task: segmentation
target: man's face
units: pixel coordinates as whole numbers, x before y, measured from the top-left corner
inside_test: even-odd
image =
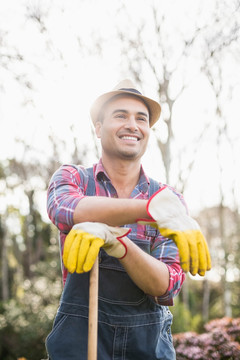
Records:
[[[102,149],[103,155],[106,155],[110,158],[131,160],[140,159],[146,150],[150,132],[149,121],[149,111],[145,104],[137,98],[130,96],[122,96],[114,99],[108,104],[104,110],[103,118],[102,122],[96,122],[96,133],[99,138],[101,138]]]

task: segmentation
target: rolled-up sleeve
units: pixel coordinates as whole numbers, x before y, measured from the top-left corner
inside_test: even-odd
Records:
[[[69,232],[73,225],[73,217],[74,211],[76,207],[79,202],[85,195],[85,190],[87,182],[87,176],[83,168],[79,166],[69,165],[63,165],[54,173],[52,177],[48,188],[47,197],[47,209],[48,215],[50,219],[58,228],[61,232],[65,233]]]
[[[180,262],[178,249],[175,243],[171,239],[165,238],[160,234],[155,240],[152,248],[151,255],[161,261],[165,263],[168,268],[169,274],[169,285],[167,290],[165,294],[161,296],[156,298],[156,302],[162,305],[173,305],[173,299],[179,292],[185,279],[185,274],[180,266]]]

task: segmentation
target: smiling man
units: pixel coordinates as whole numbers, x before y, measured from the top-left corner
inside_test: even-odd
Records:
[[[99,138],[101,138],[102,152],[102,157],[109,158],[110,162],[116,155],[117,160],[122,154],[122,159],[136,160],[136,159],[140,160],[146,149],[150,133],[149,120],[149,112],[147,107],[144,102],[133,96],[123,95],[116,95],[104,108],[102,118],[104,120],[96,122],[96,133]]]
[[[206,270],[210,269],[210,258],[207,245],[198,225],[187,213],[183,197],[172,188],[148,177],[141,166],[141,159],[147,148],[151,128],[160,117],[161,107],[156,101],[142,95],[131,81],[125,80],[116,86],[114,90],[98,97],[91,108],[91,116],[97,136],[101,140],[102,156],[98,163],[87,169],[82,166],[72,165],[63,165],[52,177],[48,191],[48,213],[50,218],[60,231],[62,267],[64,289],[52,331],[47,338],[46,345],[51,360],[87,360],[88,307],[89,273],[97,256],[99,256],[99,303],[98,326],[98,360],[122,359],[126,360],[175,359],[175,352],[172,344],[171,329],[172,316],[167,305],[173,305],[173,297],[179,293],[187,271],[204,275]]]

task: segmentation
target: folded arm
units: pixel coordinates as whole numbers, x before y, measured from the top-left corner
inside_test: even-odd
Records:
[[[128,249],[127,255],[121,260],[119,260],[135,284],[147,294],[152,296],[157,297],[164,295],[167,291],[169,287],[169,272],[168,268],[166,264],[156,259],[152,256],[143,251],[135,244],[129,239],[125,237],[125,241]]]
[[[130,224],[135,223],[137,218],[143,216],[148,216],[146,208],[147,200],[139,199],[125,199],[115,198],[99,197],[94,196],[90,197],[84,197],[77,205],[74,211],[73,218],[74,224],[87,221],[94,222],[99,222],[104,223],[111,226],[120,226],[126,224]]]
[[[79,171],[76,167],[66,166],[54,174],[53,178],[48,191],[48,214],[53,223],[58,227],[61,232],[66,234],[70,231],[74,224],[85,222],[98,222],[113,226],[118,226],[135,223],[137,219],[144,219],[144,222],[151,224],[155,222],[161,234],[174,240],[179,250],[181,262],[183,268],[185,272],[190,271],[194,276],[197,272],[203,276],[211,267],[210,257],[205,239],[199,230],[188,226],[194,224],[191,218],[186,215],[184,206],[176,195],[169,190],[164,188],[152,196],[150,200],[136,199],[124,199],[96,196],[85,197],[85,192],[87,185],[87,178],[82,179]],[[151,219],[150,223],[145,221]]]
[[[139,199],[127,199],[113,198],[101,196],[85,196],[85,193],[88,179],[84,177],[84,172],[79,172],[74,166],[62,166],[53,176],[48,189],[48,198],[47,205],[49,218],[57,226],[59,230],[65,233],[69,232],[74,224],[88,221],[105,223],[112,226],[119,226],[136,222],[136,218],[149,217],[146,208],[147,200]]]
[[[72,229],[66,238],[63,255],[63,260],[66,267],[70,272],[82,273],[91,270],[101,246],[110,256],[116,257],[121,263],[135,284],[147,294],[157,298],[162,302],[162,297],[171,304],[172,299],[179,291],[185,276],[179,264],[179,259],[177,249],[170,239],[161,240],[161,239],[156,240],[157,244],[153,245],[155,257],[145,252],[126,236],[131,229],[120,227],[112,227],[102,223],[92,222],[85,222],[74,225]],[[162,256],[167,263],[160,261]]]

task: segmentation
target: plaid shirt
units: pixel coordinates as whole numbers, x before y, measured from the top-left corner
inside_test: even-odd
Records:
[[[48,193],[47,207],[49,217],[53,223],[57,226],[60,231],[61,261],[65,238],[67,234],[71,229],[74,224],[73,219],[73,213],[78,203],[85,195],[88,182],[88,174],[86,170],[83,166],[67,165],[63,165],[54,174],[50,182]],[[170,239],[165,238],[157,231],[153,228],[135,223],[128,225],[132,230],[128,237],[147,251],[150,255],[163,262],[167,265],[169,272],[169,286],[166,293],[162,296],[155,298],[155,301],[162,305],[173,305],[173,297],[179,293],[185,276],[180,266],[178,250],[174,242]],[[95,183],[96,196],[117,197],[117,193],[103,167],[101,160],[93,166],[93,171]],[[149,199],[149,180],[141,167],[139,182],[131,194],[131,198],[138,199]],[[65,284],[67,274],[67,270],[62,263],[63,284]],[[185,204],[182,195],[178,194],[173,188],[169,187],[180,199]],[[151,228],[152,233],[146,232],[146,228]],[[160,187],[164,185],[159,183]]]

